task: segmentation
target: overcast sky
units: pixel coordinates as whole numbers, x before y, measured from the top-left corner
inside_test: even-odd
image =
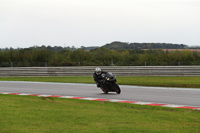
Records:
[[[42,46],[42,45],[49,46],[74,46],[78,48],[82,46],[88,47],[89,46],[102,46],[108,43],[115,41],[127,42],[131,43],[136,42],[140,43],[149,42],[154,42],[184,44],[191,46],[200,46],[200,0],[0,0],[0,48],[10,47],[15,48],[27,48],[35,45]]]

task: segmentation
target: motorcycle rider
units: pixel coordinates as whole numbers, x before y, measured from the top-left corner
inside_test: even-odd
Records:
[[[106,88],[106,85],[104,83],[105,83],[104,76],[103,78],[102,74],[106,74],[107,72],[101,70],[101,68],[97,67],[96,69],[95,67],[95,72],[93,74],[94,80],[96,83],[98,88],[99,87],[100,87],[103,82],[104,87]]]

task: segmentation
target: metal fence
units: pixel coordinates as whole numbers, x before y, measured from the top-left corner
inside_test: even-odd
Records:
[[[200,76],[200,66],[99,66],[102,70],[114,73],[117,76]],[[80,66],[76,67],[0,67],[0,75],[1,77],[6,76],[92,76],[93,73],[96,66]]]
[[[53,64],[49,62],[0,62],[0,67],[55,67],[59,66],[59,64]],[[200,65],[200,61],[194,62],[182,62],[178,61],[173,63],[167,62],[159,62],[161,63],[150,61],[145,61],[142,63],[136,63],[132,62],[128,65],[133,66],[191,66]],[[62,66],[68,66],[77,65],[81,65],[80,61],[79,63],[75,62],[69,63],[71,62],[65,62],[65,64],[60,64],[61,67]],[[110,66],[115,66],[115,63],[112,61],[111,60]],[[123,64],[119,64],[116,66],[121,65]],[[87,66],[90,64],[85,65]]]

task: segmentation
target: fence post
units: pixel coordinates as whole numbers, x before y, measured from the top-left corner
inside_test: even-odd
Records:
[[[47,62],[45,62],[45,67],[47,67]]]
[[[13,67],[13,62],[11,62],[11,67]]]
[[[146,65],[146,60],[145,62],[145,67]]]

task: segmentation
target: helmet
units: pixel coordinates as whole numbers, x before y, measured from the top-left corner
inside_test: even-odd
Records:
[[[101,74],[101,70],[98,66],[95,70],[96,74],[99,75]]]

